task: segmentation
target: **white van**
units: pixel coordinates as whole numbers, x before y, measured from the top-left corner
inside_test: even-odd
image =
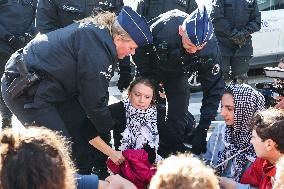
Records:
[[[267,66],[267,65],[272,66],[276,66],[280,58],[284,56],[284,0],[257,0],[259,8],[261,12],[261,20],[262,18],[261,26],[261,30],[257,32],[252,35],[253,51],[253,57],[250,62],[250,68],[261,68]]]

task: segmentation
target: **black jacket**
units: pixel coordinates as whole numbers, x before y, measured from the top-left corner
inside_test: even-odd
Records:
[[[219,104],[220,99],[224,89],[224,82],[222,78],[222,65],[220,53],[216,38],[214,35],[202,50],[194,54],[190,54],[186,53],[182,45],[181,38],[178,32],[178,28],[183,22],[187,15],[186,13],[173,10],[156,18],[151,21],[151,27],[154,40],[154,47],[139,48],[136,52],[134,59],[137,66],[137,71],[140,75],[152,77],[160,82],[167,81],[179,77],[184,74],[185,71],[190,73],[198,71],[198,79],[202,86],[203,96],[201,110],[201,119],[212,120],[215,118]],[[165,45],[166,49],[161,49],[163,45]]]
[[[149,21],[154,18],[160,15],[161,14],[171,10],[176,9],[180,10],[189,14],[194,11],[197,7],[195,0],[146,0],[142,1],[139,1],[137,8],[137,12],[142,15]]]
[[[38,4],[36,19],[37,20],[36,25],[38,29],[41,33],[46,33],[66,26],[70,24],[74,23],[74,21],[79,20],[91,15],[91,13],[103,10],[105,11],[118,12],[120,11],[123,5],[123,0],[106,0],[102,1],[98,0],[46,0],[40,0]]]
[[[251,56],[253,53],[251,34],[260,30],[261,26],[261,15],[258,8],[257,1],[255,0],[213,0],[212,14],[211,12],[212,21],[219,44],[221,50],[222,56]],[[234,31],[240,31],[245,30],[249,33],[246,37],[246,43],[244,46],[240,47],[234,43],[230,38]]]
[[[9,43],[8,44],[8,40],[12,35],[20,39],[24,46],[36,33],[35,24],[34,25],[36,7],[37,3],[37,0],[0,0],[0,53],[13,54],[17,49],[13,49]]]
[[[113,66],[117,61],[116,49],[111,36],[107,30],[92,24],[82,24],[76,23],[64,28],[51,32],[47,34],[39,35],[26,46],[23,50],[23,59],[27,66],[29,71],[38,73],[42,78],[34,97],[33,104],[29,104],[35,107],[42,107],[51,103],[62,102],[71,97],[77,96],[87,115],[94,124],[98,126],[104,124],[105,128],[98,128],[99,131],[104,132],[108,130],[107,126],[111,128],[110,113],[107,108],[108,98],[108,90],[109,82],[113,74]],[[14,64],[17,53],[15,53],[7,64],[5,72],[17,72]]]

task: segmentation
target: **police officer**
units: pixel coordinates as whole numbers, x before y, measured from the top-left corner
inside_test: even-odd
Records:
[[[112,126],[112,122],[111,115],[107,108],[108,96],[108,88],[109,82],[113,74],[113,67],[116,63],[118,59],[122,59],[125,55],[133,54],[138,46],[152,42],[152,36],[145,20],[129,7],[124,7],[117,17],[112,13],[108,13],[100,14],[95,17],[89,17],[79,22],[46,34],[39,35],[20,51],[13,54],[6,66],[5,74],[2,78],[3,97],[7,105],[22,123],[35,123],[49,128],[53,130],[60,131],[66,136],[70,136],[75,144],[77,139],[81,140],[79,124],[81,125],[80,119],[88,117],[97,128],[101,134],[109,132]],[[92,168],[94,161],[84,150],[79,148],[75,158],[85,157],[84,161],[76,162],[80,174],[88,174]],[[22,63],[26,64],[29,74],[25,73]],[[76,127],[70,129],[70,125]]]
[[[34,25],[35,12],[36,8],[37,2],[36,0],[20,0],[16,1],[10,0],[2,0],[0,3],[0,72],[1,78],[4,71],[5,64],[13,52],[14,53],[18,49],[24,46],[28,42],[32,39],[36,32]],[[2,98],[2,95],[0,95],[0,110],[2,118],[2,127],[11,127],[11,119],[12,115],[10,111],[6,106]],[[21,20],[20,22],[19,17]]]
[[[36,26],[41,33],[46,33],[66,26],[73,23],[77,20],[77,21],[89,16],[93,13],[104,11],[109,11],[118,13],[121,9],[123,5],[123,0],[103,0],[105,1],[94,0],[39,0],[36,16]]]
[[[223,74],[225,79],[242,78],[245,82],[247,79],[247,73],[249,69],[249,60],[251,59],[253,52],[252,42],[251,38],[251,34],[260,30],[261,26],[261,17],[256,0],[241,0],[237,1],[233,0],[213,0],[213,6],[211,15],[217,39],[218,39],[223,61]],[[231,74],[230,71],[230,66],[231,68]]]
[[[173,131],[168,133],[160,133],[160,140],[165,143],[165,149],[170,149],[169,153],[178,151],[182,152],[186,150],[183,143],[185,138],[184,135],[187,122],[183,119],[188,111],[189,98],[190,94],[190,90],[188,82],[188,74],[198,71],[198,77],[201,83],[203,91],[203,97],[201,110],[201,116],[199,124],[193,132],[192,149],[194,153],[199,154],[206,151],[206,136],[209,125],[216,115],[220,98],[224,88],[224,83],[221,72],[221,59],[216,38],[214,37],[212,25],[205,8],[197,9],[189,15],[179,10],[173,10],[163,14],[151,21],[151,27],[153,38],[153,47],[143,48],[139,48],[134,56],[134,60],[137,66],[137,71],[140,75],[152,77],[157,81],[163,83],[168,103],[168,111],[166,125],[167,129]]]
[[[149,21],[154,18],[165,12],[175,9],[176,9],[180,10],[189,14],[197,8],[197,4],[196,4],[195,0],[146,0],[142,1],[139,1],[137,5],[137,12],[141,15],[145,17],[147,21]],[[129,64],[130,59],[124,59],[124,61],[120,61],[119,64],[119,71],[120,77],[118,81],[118,87],[121,91],[129,86],[129,84],[132,79],[131,75],[131,71],[130,62]]]
[[[100,12],[104,11],[108,11],[118,13],[121,9],[124,1],[120,0],[60,0],[40,0],[37,9],[36,19],[36,23],[37,27],[42,34],[47,33],[66,26],[91,15],[94,15]],[[72,156],[77,166],[81,169],[80,173],[84,174],[89,172],[89,167],[94,166],[92,173],[98,174],[100,178],[105,178],[107,171],[105,165],[99,162],[105,162],[107,158],[106,156],[91,146],[78,134],[80,129],[81,122],[85,116],[84,112],[80,111],[82,109],[75,109],[77,103],[78,103],[75,99],[70,99],[69,101],[64,103],[57,106],[59,113],[63,112],[62,117],[65,123],[68,127],[68,131],[72,137]],[[110,140],[110,133],[102,134],[102,138],[108,143]],[[71,115],[75,116],[77,117],[76,121],[73,120]],[[63,116],[68,114],[70,116]],[[80,114],[77,112],[83,112]]]

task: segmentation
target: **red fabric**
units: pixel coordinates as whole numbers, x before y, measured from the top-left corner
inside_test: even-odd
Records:
[[[110,159],[107,160],[107,167],[115,174],[119,174],[121,175],[132,182],[136,185],[138,189],[144,189],[149,183],[152,177],[155,173],[156,172],[156,168],[148,162],[148,153],[144,150],[143,149],[139,150],[133,150],[129,149],[122,152],[123,156],[125,157],[125,161],[121,165],[117,165]]]
[[[275,166],[266,160],[265,160],[261,158],[256,158],[256,159],[252,164],[244,173],[242,176],[240,183],[245,184],[249,184],[260,189],[272,189],[271,177],[274,177],[276,172],[276,170]]]

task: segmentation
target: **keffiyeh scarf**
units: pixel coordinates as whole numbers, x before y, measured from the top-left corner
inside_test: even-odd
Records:
[[[126,110],[126,128],[122,134],[121,144],[119,148],[122,151],[128,149],[141,149],[147,144],[157,152],[159,145],[159,138],[157,126],[157,111],[156,107],[151,105],[145,110],[137,109],[133,107],[129,101],[129,99],[128,98],[123,101],[125,110]]]
[[[225,135],[225,150],[218,155],[218,160],[217,165],[223,162],[227,159],[241,151],[245,149],[246,150],[238,154],[233,160],[231,168],[231,172],[234,180],[238,182],[240,179],[242,174],[243,168],[249,159],[256,157],[253,147],[250,143],[251,136],[251,132],[248,128],[249,123],[256,112],[264,109],[265,100],[262,94],[254,89],[248,85],[244,84],[238,84],[232,83],[226,88],[232,91],[234,100],[234,126],[226,126]],[[225,163],[217,168],[217,173],[220,175],[225,169],[228,163]]]

